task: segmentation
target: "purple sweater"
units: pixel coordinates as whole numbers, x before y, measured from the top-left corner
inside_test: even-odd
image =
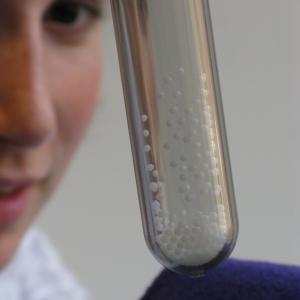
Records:
[[[229,259],[208,273],[204,278],[194,279],[165,270],[161,272],[140,300],[280,300],[300,300],[300,267],[261,262],[245,261],[233,259]]]

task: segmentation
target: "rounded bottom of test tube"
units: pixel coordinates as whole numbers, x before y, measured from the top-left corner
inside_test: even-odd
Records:
[[[216,209],[209,212],[200,211],[188,212],[184,209],[180,214],[172,215],[162,210],[160,206],[153,210],[155,216],[155,246],[152,252],[157,259],[167,268],[178,273],[182,273],[194,277],[201,277],[210,269],[219,263],[229,255],[234,246],[236,233],[231,231],[231,226],[226,222],[223,205],[219,204]]]
[[[230,254],[233,249],[235,242],[234,240],[233,243],[229,243],[225,245],[221,252],[215,257],[206,263],[193,266],[186,266],[178,264],[175,262],[168,261],[168,262],[159,260],[167,269],[176,273],[194,278],[200,278],[206,275],[209,271],[217,266],[223,262]]]
[[[166,220],[163,218],[159,218],[159,222],[155,222],[157,231],[156,236],[156,241],[160,248],[162,253],[170,260],[175,262],[178,264],[188,266],[193,266],[207,263],[221,252],[226,242],[226,233],[227,231],[225,218],[215,212],[205,213],[198,211],[188,216],[186,210],[183,210],[181,216],[172,217],[168,216],[165,216]]]

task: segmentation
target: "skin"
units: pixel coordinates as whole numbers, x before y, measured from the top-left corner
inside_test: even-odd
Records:
[[[83,7],[78,9],[78,18],[73,22],[66,22],[52,15],[53,5],[62,0],[0,0],[0,71],[0,139],[0,177],[14,177],[29,178],[33,181],[30,187],[29,198],[25,211],[17,221],[12,224],[2,224],[0,219],[0,268],[5,267],[13,257],[24,234],[60,181],[75,151],[79,145],[91,121],[100,92],[101,80],[101,26],[100,17],[94,17]],[[74,0],[74,2],[91,6],[97,9],[101,8],[100,1],[94,0]]]

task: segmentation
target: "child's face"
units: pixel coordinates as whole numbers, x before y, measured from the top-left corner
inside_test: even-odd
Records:
[[[101,0],[0,0],[0,164],[0,268],[4,266],[12,257],[24,233],[41,207],[58,183],[71,157],[82,138],[92,117],[99,94],[101,65],[100,58],[100,22]]]

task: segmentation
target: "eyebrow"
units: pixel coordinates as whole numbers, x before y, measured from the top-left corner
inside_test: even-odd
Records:
[[[96,4],[102,6],[108,1],[102,0],[84,0],[82,1],[90,2],[92,4]],[[69,0],[71,1],[73,0]]]
[[[97,5],[102,6],[103,6],[108,2],[105,0],[82,0],[80,1],[84,2]],[[76,0],[62,0],[65,2],[76,2]],[[1,1],[3,0],[0,0]]]
[[[107,5],[109,1],[107,0],[81,0],[84,1],[87,3],[91,3],[90,4],[98,6],[101,11],[101,15],[104,19],[108,16],[107,13],[108,5]],[[71,1],[73,0],[69,0]]]
[[[106,13],[108,0],[63,0],[61,1],[67,2],[71,2],[71,3],[79,1],[80,2],[96,6],[101,12],[101,16],[104,17],[106,16]],[[60,0],[56,0],[58,1]],[[0,0],[1,1],[3,0]]]
[[[104,10],[106,7],[107,1],[105,0],[80,0],[87,3],[88,3],[92,5],[96,5],[97,6],[101,9]],[[72,2],[73,1],[75,0],[68,0]]]

